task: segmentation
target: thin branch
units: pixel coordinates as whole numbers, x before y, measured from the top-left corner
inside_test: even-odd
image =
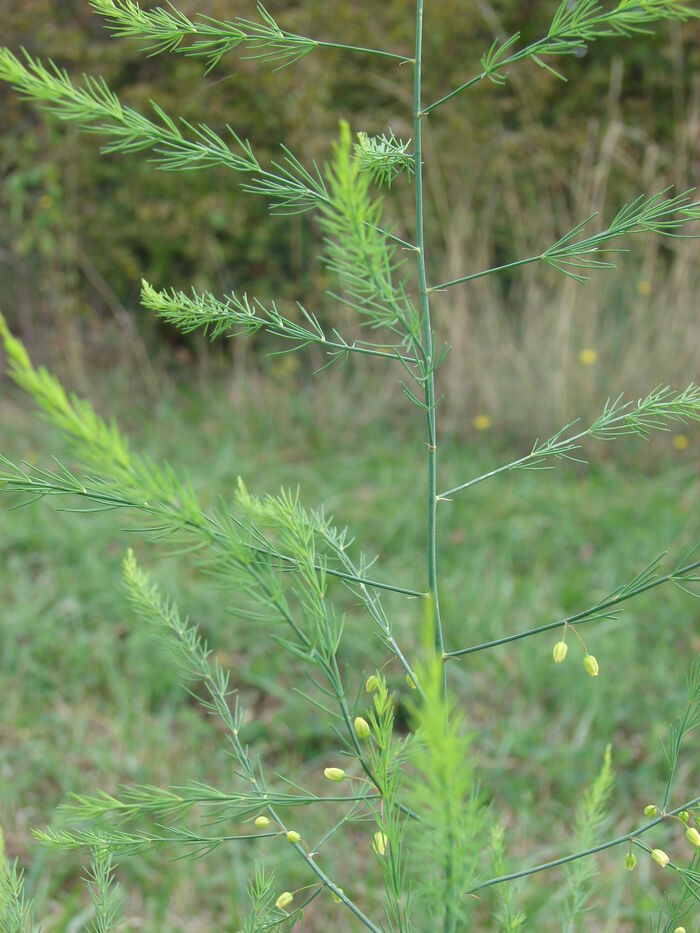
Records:
[[[685,577],[700,567],[700,561],[695,561],[664,575],[645,582],[637,586],[629,587],[622,587],[608,598],[585,610],[562,619],[518,633],[473,646],[445,653],[446,659],[462,657],[480,651],[488,649],[525,638],[566,625],[584,622],[607,616],[606,611],[631,598],[668,582],[674,582]]]
[[[579,852],[526,869],[493,878],[474,887],[469,893],[472,894],[494,885],[519,879],[546,870],[557,867],[578,859],[589,856],[629,841],[647,832],[670,816],[676,815],[682,811],[696,806],[700,801],[700,797],[696,797],[676,808],[661,815],[630,833],[624,834],[606,842]]]

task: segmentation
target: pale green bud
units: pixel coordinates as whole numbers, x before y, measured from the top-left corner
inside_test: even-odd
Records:
[[[332,900],[336,903],[342,903],[342,899],[333,891],[331,892],[332,896]],[[340,888],[338,889],[341,894],[344,894],[344,889]]]
[[[586,654],[583,661],[585,669],[589,675],[594,677],[598,676],[599,670],[598,662],[594,656]]]
[[[686,933],[686,928],[682,926],[679,926],[674,929],[673,933]]]
[[[634,853],[631,852],[626,855],[625,862],[625,866],[626,870],[631,871],[636,867],[637,859]]]
[[[685,810],[682,810],[678,815],[679,818],[682,822],[687,824],[689,820],[690,816],[689,811]]]
[[[328,767],[324,769],[324,776],[329,780],[338,783],[342,782],[346,778],[346,774],[343,769],[335,767]]]
[[[283,910],[291,904],[293,900],[293,894],[287,891],[280,894],[275,903],[278,909]]]
[[[553,658],[555,663],[559,663],[563,662],[567,654],[568,650],[567,644],[563,641],[559,641],[554,645],[553,652]]]
[[[658,809],[655,805],[651,804],[644,807],[644,814],[649,818],[654,818],[658,813]]]
[[[355,732],[358,739],[365,740],[369,738],[370,734],[370,727],[367,721],[362,717],[359,716],[355,718],[354,723]]]
[[[255,826],[261,829],[267,828],[270,822],[269,818],[263,815],[256,817],[254,822]]]
[[[693,846],[700,847],[700,834],[696,828],[692,827],[688,827],[686,831],[686,836]]]
[[[293,844],[297,844],[300,842],[301,838],[300,834],[295,831],[291,830],[286,833],[287,840]]]
[[[670,862],[670,858],[665,851],[656,848],[651,851],[651,856],[654,861],[663,868],[667,866]]]
[[[388,845],[388,837],[382,832],[377,832],[374,834],[372,847],[376,854],[380,856],[384,856]]]
[[[414,681],[410,674],[407,673],[405,678],[408,685],[411,689],[417,689]]]
[[[377,690],[379,686],[379,679],[377,675],[373,674],[368,677],[365,686],[366,692],[371,693]]]

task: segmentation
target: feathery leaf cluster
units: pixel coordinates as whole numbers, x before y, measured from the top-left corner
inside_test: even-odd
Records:
[[[611,747],[609,744],[605,751],[603,764],[599,773],[590,787],[585,791],[577,809],[574,821],[574,838],[578,848],[583,849],[591,847],[600,840],[601,834],[609,818],[608,811],[608,803],[613,789],[614,775],[611,760]],[[590,909],[590,902],[598,869],[593,859],[580,859],[565,868],[567,887],[562,928],[569,933],[575,933],[577,918]]]
[[[437,504],[457,492],[513,469],[546,467],[551,460],[572,459],[585,437],[607,440],[631,433],[643,438],[676,422],[700,421],[700,391],[694,384],[680,392],[661,385],[635,403],[614,397],[589,427],[572,434],[573,421],[519,459],[438,494],[436,372],[446,351],[435,353],[430,292],[541,261],[581,283],[592,270],[611,268],[612,241],[633,232],[679,237],[684,226],[700,219],[700,204],[689,191],[642,196],[622,208],[603,232],[587,234],[590,216],[541,253],[428,288],[424,224],[423,125],[425,115],[484,78],[501,85],[509,65],[526,58],[551,71],[542,56],[574,55],[595,39],[644,33],[659,19],[683,21],[698,13],[682,0],[623,0],[609,10],[594,0],[562,1],[546,36],[518,51],[519,34],[494,44],[482,60],[482,72],[429,107],[422,107],[423,0],[416,0],[416,57],[310,39],[285,31],[260,3],[258,21],[186,16],[170,4],[145,10],[134,0],[90,0],[119,36],[141,38],[153,54],[169,52],[204,58],[209,69],[240,45],[248,56],[284,67],[320,46],[388,57],[413,64],[413,141],[353,132],[344,121],[328,165],[306,167],[284,144],[280,158],[265,169],[233,129],[226,141],[204,124],[177,123],[155,103],[153,120],[124,105],[102,79],[87,77],[77,86],[58,66],[0,48],[0,78],[50,112],[107,138],[105,152],[151,152],[158,167],[177,171],[224,167],[243,175],[242,191],[266,197],[273,213],[314,212],[325,238],[322,259],[339,284],[340,301],[357,311],[361,323],[391,332],[394,344],[348,341],[299,303],[291,315],[240,292],[225,297],[142,286],[143,306],[186,332],[201,329],[212,337],[269,334],[287,352],[322,347],[332,365],[356,353],[399,361],[420,393],[401,383],[403,390],[425,413],[427,432],[426,584],[414,590],[369,578],[370,560],[322,510],[306,509],[297,490],[259,498],[240,479],[233,501],[205,509],[187,478],[134,452],[123,434],[31,360],[0,314],[0,333],[13,379],[34,399],[48,420],[70,440],[80,472],[58,463],[51,468],[1,461],[0,488],[36,497],[74,496],[94,509],[122,509],[134,514],[154,540],[166,539],[234,594],[236,615],[253,619],[295,667],[295,693],[326,718],[348,765],[324,768],[339,793],[320,795],[283,774],[268,784],[264,763],[243,740],[244,718],[231,680],[199,631],[158,588],[129,551],[124,563],[124,582],[136,617],[172,648],[192,695],[224,725],[234,781],[222,789],[198,782],[163,788],[143,783],[110,793],[76,794],[64,812],[76,825],[36,831],[37,838],[51,848],[88,850],[93,857],[88,882],[94,908],[93,931],[106,933],[117,925],[119,898],[113,874],[113,858],[162,847],[197,858],[221,846],[262,839],[288,847],[312,881],[304,901],[275,888],[273,877],[255,863],[245,933],[303,923],[305,906],[326,890],[371,933],[409,933],[418,926],[453,933],[466,929],[475,892],[564,865],[568,883],[564,922],[571,931],[592,898],[595,871],[589,856],[622,843],[639,846],[680,877],[686,893],[669,907],[669,918],[682,916],[685,896],[700,901],[697,856],[684,867],[638,839],[660,822],[697,807],[698,797],[667,810],[684,738],[700,723],[700,666],[694,665],[688,680],[688,704],[664,748],[670,772],[663,804],[639,829],[599,843],[612,785],[611,752],[575,815],[574,834],[582,851],[509,873],[504,832],[493,823],[476,775],[475,741],[449,689],[447,661],[563,626],[577,634],[579,623],[618,617],[621,603],[669,581],[694,597],[700,563],[694,549],[669,572],[662,573],[659,556],[628,581],[577,614],[495,640],[449,651],[440,611],[437,564]],[[354,674],[340,662],[346,619],[334,600],[333,580],[341,581],[372,625],[380,651],[399,663],[405,677],[410,728],[404,734],[397,722],[397,702],[378,663],[366,683],[372,707],[358,710],[351,702]],[[367,844],[384,879],[384,923],[374,921],[321,865],[323,847],[352,823],[371,824]],[[371,185],[389,186],[402,174],[415,183],[415,244],[383,228],[383,205]],[[427,616],[422,647],[411,655],[400,647],[381,590],[420,599]],[[0,868],[0,926],[7,933],[23,933],[34,926],[16,866]],[[334,823],[312,849],[301,823],[287,825],[286,815],[307,806],[323,807]],[[496,916],[503,929],[516,930],[526,922],[512,889],[500,897]],[[201,832],[186,822],[195,812],[216,826],[234,821],[233,832]],[[489,836],[494,877],[485,878]],[[589,673],[598,674],[598,663],[586,652]],[[416,266],[401,261],[399,247]]]

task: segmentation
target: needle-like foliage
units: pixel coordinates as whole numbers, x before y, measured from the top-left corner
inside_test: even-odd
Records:
[[[0,906],[0,933],[41,933],[40,928],[35,925],[33,918],[32,904],[25,895],[23,881],[23,873],[16,861],[12,863],[0,851]]]
[[[116,933],[120,923],[122,901],[118,886],[115,881],[113,860],[110,854],[100,849],[94,851],[87,877],[87,883],[94,909],[94,917],[88,927],[89,933]]]
[[[411,344],[416,338],[420,318],[407,291],[408,275],[396,255],[397,247],[381,229],[382,201],[371,194],[371,175],[363,170],[362,157],[355,151],[349,125],[342,122],[339,141],[335,144],[333,161],[328,171],[329,202],[321,206],[321,225],[325,235],[325,262],[340,282],[343,297],[356,308],[370,326],[387,328]]]
[[[328,747],[337,750],[318,778],[334,791],[322,793],[308,776],[276,773],[270,779],[264,759],[249,746],[234,676],[219,661],[198,624],[187,619],[128,551],[123,577],[136,620],[169,646],[191,694],[222,725],[233,772],[224,788],[195,780],[165,788],[146,783],[72,795],[57,824],[35,834],[49,848],[88,851],[92,933],[112,933],[120,920],[113,860],[158,848],[175,857],[198,858],[229,844],[264,852],[265,862],[278,860],[279,846],[293,853],[308,882],[293,892],[277,886],[276,876],[256,860],[248,888],[250,907],[242,933],[303,927],[306,906],[324,897],[370,933],[462,932],[471,929],[473,906],[483,912],[475,922],[513,933],[527,922],[516,896],[530,877],[563,865],[568,887],[546,905],[564,908],[564,928],[573,931],[594,902],[596,853],[621,846],[648,856],[683,885],[656,926],[669,933],[700,899],[698,857],[683,859],[649,847],[644,837],[663,822],[682,823],[689,844],[700,845],[700,797],[671,801],[685,739],[700,723],[700,666],[690,669],[686,710],[673,726],[664,749],[669,772],[663,801],[646,808],[647,823],[601,842],[613,777],[608,748],[600,774],[581,800],[572,831],[580,850],[511,872],[506,831],[494,822],[477,777],[478,746],[450,684],[451,661],[559,628],[553,661],[566,659],[566,633],[580,641],[588,676],[614,669],[614,656],[603,666],[587,651],[579,628],[595,621],[617,619],[625,602],[668,583],[695,598],[700,580],[697,547],[667,571],[658,556],[626,581],[573,614],[488,641],[477,632],[468,647],[452,648],[440,611],[438,505],[478,483],[516,469],[539,469],[577,457],[584,439],[611,440],[630,433],[643,439],[674,424],[700,420],[700,390],[694,384],[679,392],[662,384],[635,402],[613,394],[598,417],[582,430],[570,423],[517,459],[439,493],[436,376],[447,349],[437,352],[431,314],[432,292],[541,261],[581,283],[592,271],[611,268],[620,237],[640,233],[680,238],[700,216],[692,190],[644,195],[622,207],[604,230],[589,234],[591,215],[541,253],[429,287],[424,212],[424,127],[426,115],[481,80],[504,84],[508,67],[525,58],[553,71],[546,57],[574,55],[597,39],[647,34],[658,20],[683,22],[699,12],[683,0],[621,0],[613,7],[591,0],[562,0],[546,35],[522,49],[519,34],[492,44],[477,75],[428,107],[422,104],[424,0],[417,0],[414,56],[314,39],[289,32],[259,3],[256,18],[225,21],[182,12],[170,2],[144,9],[136,0],[89,0],[116,36],[139,39],[152,55],[168,52],[201,58],[211,70],[231,51],[283,68],[319,47],[387,58],[412,66],[412,140],[352,132],[345,120],[327,162],[305,164],[283,144],[278,160],[262,167],[250,143],[230,129],[224,138],[205,124],[176,121],[154,102],[151,118],[125,106],[101,78],[86,77],[78,84],[52,63],[0,49],[0,78],[58,118],[106,138],[105,153],[150,153],[155,165],[166,170],[227,169],[241,176],[241,192],[265,196],[273,214],[307,213],[323,234],[322,262],[333,281],[331,296],[357,312],[361,323],[391,333],[390,343],[350,340],[301,302],[288,312],[239,290],[219,299],[210,290],[186,292],[141,283],[143,307],[186,332],[201,330],[212,338],[268,336],[275,352],[322,351],[328,365],[369,356],[400,364],[410,381],[400,386],[426,419],[426,564],[411,588],[369,576],[373,561],[323,510],[305,507],[299,490],[256,496],[240,479],[229,501],[210,504],[179,471],[136,453],[122,432],[31,360],[0,314],[0,334],[11,378],[33,398],[48,421],[68,439],[76,465],[31,465],[0,457],[0,490],[27,497],[23,504],[50,497],[81,503],[81,511],[120,510],[130,515],[153,542],[166,542],[183,561],[195,561],[225,593],[236,618],[247,620],[286,657],[293,691],[328,727]],[[28,933],[35,928],[19,870],[5,861],[0,866],[0,933]],[[416,209],[405,240],[388,227],[376,187],[411,183]],[[361,647],[370,677],[344,666],[347,613],[358,613],[365,626]],[[326,859],[330,846],[359,846],[366,854],[361,886],[341,857]],[[426,610],[424,638],[404,639],[396,618],[411,620],[411,608]],[[322,836],[311,843],[300,815],[311,806],[328,821]],[[381,908],[365,891],[378,878],[385,888]],[[481,893],[491,888],[498,892],[491,917]],[[402,615],[394,610],[399,598],[414,600]]]
[[[573,832],[577,848],[583,849],[593,846],[600,838],[609,818],[608,805],[613,788],[614,776],[611,760],[611,745],[605,749],[603,764],[599,773],[591,785],[584,793],[575,813],[573,828]],[[577,919],[590,909],[595,880],[597,876],[597,867],[594,859],[576,860],[565,868],[566,892],[561,929],[567,933],[574,933],[577,928]]]
[[[261,2],[257,4],[258,20],[237,17],[229,22],[203,15],[190,18],[176,8],[172,2],[145,11],[136,0],[90,0],[91,8],[108,22],[115,36],[134,38],[144,41],[149,54],[176,53],[205,59],[209,73],[226,54],[241,46],[246,57],[277,65],[277,69],[293,64],[318,47],[346,49],[403,61],[411,61],[407,57],[380,50],[353,47],[306,37],[283,29]]]

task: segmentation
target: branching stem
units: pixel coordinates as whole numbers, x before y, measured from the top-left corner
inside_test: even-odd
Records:
[[[532,636],[549,630],[599,617],[601,613],[631,598],[690,572],[700,567],[700,561],[696,561],[631,590],[622,596],[610,598],[576,614],[550,623],[488,642],[446,653],[446,659],[457,658],[504,644]]]
[[[690,809],[700,803],[700,796],[695,798],[670,811],[666,812],[635,830],[598,845],[568,856],[540,864],[531,868],[493,878],[472,888],[470,894],[498,884],[515,880],[589,856],[621,844],[627,843],[635,837],[647,832],[670,816],[674,816],[684,810]]]

